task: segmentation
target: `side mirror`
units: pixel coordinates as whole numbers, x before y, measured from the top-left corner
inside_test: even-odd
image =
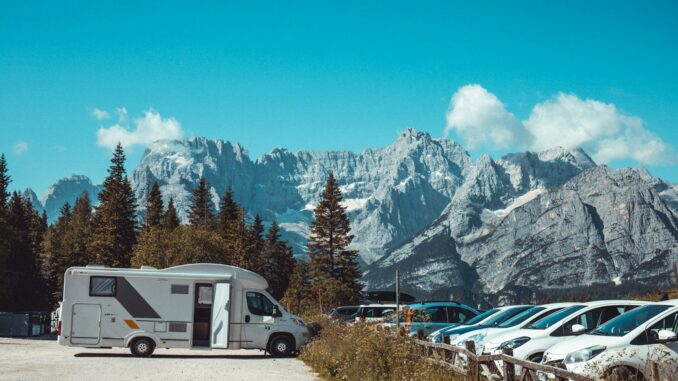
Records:
[[[273,307],[272,312],[272,317],[281,317],[282,315],[278,308],[277,307]]]
[[[659,330],[657,334],[657,342],[660,343],[665,343],[669,342],[678,341],[678,339],[677,335],[673,331],[664,329],[665,330]]]
[[[571,329],[571,333],[574,335],[580,335],[584,333],[585,333],[586,329],[583,325],[579,324],[574,324]]]

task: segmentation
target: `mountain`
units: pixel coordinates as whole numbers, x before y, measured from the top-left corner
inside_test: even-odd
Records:
[[[45,193],[39,198],[39,203],[47,212],[49,223],[53,222],[58,218],[60,210],[65,203],[69,203],[72,207],[79,196],[84,192],[88,192],[92,203],[96,205],[97,196],[101,189],[101,185],[94,185],[88,177],[83,175],[72,175],[72,176],[61,179],[49,187]]]
[[[218,140],[197,138],[175,141],[158,141],[147,149],[133,175],[133,186],[138,200],[145,200],[153,183],[157,181],[165,198],[173,197],[183,221],[192,199],[191,191],[202,175],[210,183],[214,204],[230,185],[233,189],[237,200],[251,215],[258,214],[266,221],[278,220],[284,232],[284,238],[295,244],[296,253],[302,253],[314,206],[318,203],[321,191],[329,173],[333,172],[341,187],[355,236],[354,247],[360,250],[362,260],[366,263],[372,262],[428,225],[439,216],[463,182],[472,165],[472,159],[458,143],[445,139],[435,139],[426,133],[410,129],[404,131],[392,145],[379,149],[370,149],[360,153],[345,151],[314,152],[304,151],[293,153],[283,149],[276,149],[254,161],[240,145]]]
[[[35,193],[31,188],[26,188],[21,194],[23,198],[30,200],[33,206],[37,211],[40,215],[43,212],[44,208],[42,204]]]
[[[154,182],[158,183],[166,203],[171,196],[184,223],[192,198],[192,192],[202,175],[208,180],[215,208],[228,186],[233,188],[235,199],[253,216],[258,213],[267,224],[276,219],[298,256],[302,256],[312,213],[330,171],[340,184],[355,239],[352,246],[359,251],[364,273],[363,280],[370,289],[392,288],[395,269],[400,270],[404,288],[419,297],[450,298],[479,303],[539,302],[540,298],[558,299],[572,294],[605,297],[668,286],[672,281],[672,264],[678,261],[678,186],[654,177],[643,168],[612,169],[595,163],[583,150],[556,147],[540,152],[512,153],[496,159],[484,154],[474,161],[460,144],[448,139],[436,139],[423,132],[407,128],[390,146],[356,153],[347,151],[295,152],[280,147],[254,160],[240,144],[200,138],[155,142],[149,146],[132,174],[132,185],[143,215],[144,202]],[[94,197],[100,189],[85,177],[74,176],[55,183],[42,198],[52,221],[63,203],[72,202],[84,189]]]

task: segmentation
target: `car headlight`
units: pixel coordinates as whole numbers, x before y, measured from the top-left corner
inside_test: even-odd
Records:
[[[573,352],[567,354],[564,360],[564,364],[571,364],[588,361],[595,357],[607,349],[605,346],[597,345]]]
[[[501,350],[506,349],[514,349],[519,347],[523,345],[529,341],[530,339],[529,337],[523,336],[524,337],[520,337],[507,341],[506,341],[500,344],[497,349]]]
[[[292,318],[292,320],[296,325],[304,327],[306,326],[303,320],[294,318]]]

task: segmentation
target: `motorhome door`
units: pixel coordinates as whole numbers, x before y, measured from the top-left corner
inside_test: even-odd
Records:
[[[212,312],[212,317],[211,348],[226,348],[228,347],[230,296],[230,284],[226,283],[216,283],[214,286],[214,298]]]
[[[97,304],[74,304],[73,308],[71,324],[71,344],[77,344],[94,345],[99,343],[100,335],[101,313],[101,307]]]

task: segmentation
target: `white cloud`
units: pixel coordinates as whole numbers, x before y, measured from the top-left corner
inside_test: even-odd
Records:
[[[21,155],[27,152],[29,148],[29,146],[27,142],[23,141],[18,141],[14,146],[14,151],[16,155]]]
[[[518,147],[523,149],[542,150],[555,146],[570,148],[581,147],[598,162],[607,163],[617,160],[631,159],[644,165],[669,164],[678,162],[678,155],[672,146],[646,129],[643,120],[639,117],[625,114],[619,111],[614,104],[588,99],[583,100],[573,94],[559,93],[549,100],[536,104],[527,119],[521,122],[514,115],[507,111],[503,103],[493,94],[478,85],[468,85],[461,88],[453,95],[447,117],[446,134],[453,130],[472,148],[487,145],[494,148]]]
[[[91,116],[100,121],[102,121],[107,119],[111,116],[106,111],[98,108],[95,108],[91,110]]]
[[[520,121],[511,113],[506,110],[505,106],[496,96],[477,84],[462,86],[452,97],[446,117],[447,122],[445,131],[446,135],[453,130],[466,141],[467,146],[472,149],[485,145],[489,145],[494,148],[507,148],[511,146],[515,146],[530,140],[530,136],[526,132]]]
[[[160,114],[153,109],[145,110],[143,117],[134,119],[134,128],[129,127],[127,111],[124,107],[116,110],[119,118],[118,122],[108,127],[100,127],[97,132],[97,144],[103,147],[113,149],[119,142],[126,148],[136,145],[147,145],[157,140],[166,139],[177,139],[183,137],[183,132],[180,123],[174,118],[162,118]]]

